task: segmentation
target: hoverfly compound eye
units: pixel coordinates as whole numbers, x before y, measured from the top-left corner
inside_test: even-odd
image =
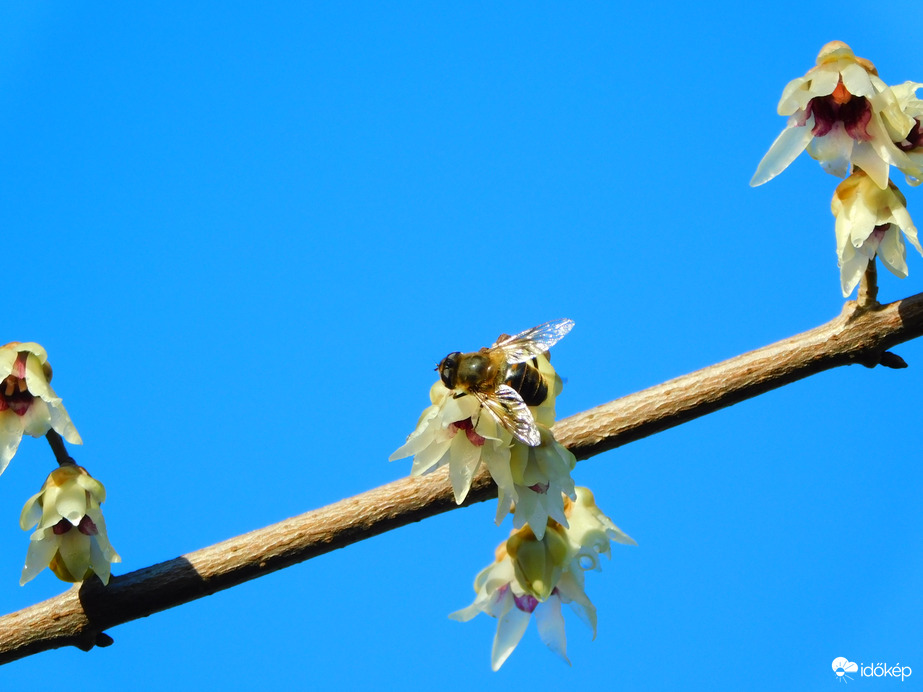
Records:
[[[438,368],[442,382],[449,389],[455,389],[457,382],[457,371],[459,362],[459,358],[462,354],[459,352],[452,352],[443,359]]]

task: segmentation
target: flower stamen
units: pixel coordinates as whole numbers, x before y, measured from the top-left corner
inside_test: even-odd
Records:
[[[3,390],[0,394],[0,411],[10,409],[19,416],[24,416],[27,412],[34,398],[29,391],[25,380],[14,375],[9,375],[3,380],[2,385]]]
[[[843,83],[842,78],[841,77],[838,83],[831,95],[831,99],[836,103],[842,105],[847,103],[852,98],[852,94],[848,91]]]

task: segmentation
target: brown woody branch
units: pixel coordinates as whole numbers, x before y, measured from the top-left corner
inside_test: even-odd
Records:
[[[0,618],[0,664],[48,649],[71,645],[87,650],[113,642],[103,630],[199,598],[412,522],[456,508],[445,470],[420,478],[406,478],[279,523],[135,572],[112,578],[107,588],[94,578],[54,598]],[[557,438],[581,460],[816,373],[842,365],[905,367],[903,360],[886,350],[923,334],[923,293],[885,306],[860,307],[854,301],[846,304],[841,316],[813,330],[561,420],[553,428]],[[475,479],[465,505],[496,497],[496,488],[486,473],[480,473]]]

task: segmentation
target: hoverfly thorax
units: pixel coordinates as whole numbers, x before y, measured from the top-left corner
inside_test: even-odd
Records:
[[[484,348],[476,352],[463,354],[459,352],[454,352],[446,356],[439,364],[438,369],[443,384],[450,389],[461,389],[471,392],[487,392],[495,390],[506,374],[506,364],[488,349]]]
[[[492,358],[487,348],[477,352],[465,355],[458,365],[457,372],[457,385],[472,391],[493,391],[505,372],[505,362],[497,363],[496,358]],[[499,369],[504,369],[504,373],[500,374]]]

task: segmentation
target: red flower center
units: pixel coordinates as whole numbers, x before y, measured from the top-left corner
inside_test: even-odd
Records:
[[[517,608],[522,611],[531,614],[535,609],[539,603],[538,599],[528,593],[521,596],[514,596],[514,601]]]
[[[470,417],[461,421],[456,421],[449,426],[453,431],[464,430],[470,442],[475,446],[479,447],[485,445],[486,439],[475,431],[473,421]]]
[[[92,536],[98,534],[98,530],[95,524],[89,516],[85,514],[75,528],[68,519],[63,518],[56,523],[53,527],[53,533],[56,535],[62,535],[74,528],[85,535]]]
[[[815,123],[812,132],[817,137],[821,137],[829,133],[837,123],[842,123],[848,135],[856,141],[869,141],[873,137],[866,131],[872,115],[871,105],[865,97],[858,97],[850,94],[841,81],[830,95],[811,99],[805,113],[805,119],[813,114],[815,119]]]
[[[912,151],[918,148],[923,148],[923,127],[921,127],[921,120],[917,118],[912,128],[904,140],[895,143],[900,150],[906,152]]]
[[[0,384],[0,412],[11,408],[18,416],[23,416],[28,410],[34,398],[29,391],[25,380],[27,352],[19,352],[13,364],[12,371]]]

